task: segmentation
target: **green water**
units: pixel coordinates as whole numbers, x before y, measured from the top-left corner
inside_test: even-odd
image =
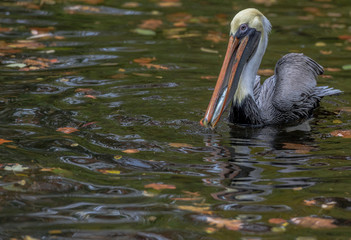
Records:
[[[30,1],[1,1],[0,6],[0,139],[9,140],[0,145],[0,238],[36,239],[301,239],[349,239],[351,215],[350,182],[351,156],[350,139],[330,135],[335,130],[351,130],[350,104],[351,72],[347,66],[351,64],[351,7],[349,1],[318,0],[314,1],[199,1],[88,1],[90,0]],[[261,69],[272,69],[279,58],[289,52],[302,52],[316,60],[326,68],[325,77],[319,79],[319,85],[328,85],[345,91],[342,95],[325,98],[310,123],[298,128],[274,127],[255,129],[230,126],[222,120],[215,132],[203,129],[199,124],[208,104],[225,52],[230,21],[237,11],[249,7],[259,8],[272,23],[273,29]],[[316,226],[296,224],[295,217],[315,217],[330,220],[329,224]],[[151,19],[159,24],[146,32],[142,22]],[[222,224],[226,221],[239,220],[240,228],[236,230]],[[66,126],[78,130],[69,134],[58,131]],[[284,224],[272,223],[274,218],[287,220]],[[137,150],[137,153],[124,153],[129,149]],[[223,222],[216,225],[210,218]]]

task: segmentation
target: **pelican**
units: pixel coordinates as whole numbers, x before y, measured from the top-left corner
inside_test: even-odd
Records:
[[[268,19],[258,10],[253,8],[249,8],[241,11],[234,17],[231,23],[229,42],[223,64],[211,99],[204,117],[199,123],[205,127],[214,128],[229,105],[232,103],[229,115],[229,122],[236,124],[244,124],[261,126],[279,124],[285,124],[309,118],[323,97],[340,93],[340,90],[331,88],[327,86],[316,86],[316,77],[323,73],[323,67],[310,58],[302,54],[294,53],[290,53],[282,57],[277,63],[275,67],[274,75],[265,80],[263,84],[260,83],[260,77],[256,75],[268,43],[268,35],[271,29],[271,25]]]

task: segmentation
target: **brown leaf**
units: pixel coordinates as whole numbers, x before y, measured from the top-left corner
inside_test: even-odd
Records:
[[[332,50],[320,50],[320,53],[324,55],[328,55],[332,54]]]
[[[312,206],[316,205],[316,200],[304,200],[304,205],[308,206]]]
[[[127,8],[135,8],[140,6],[140,4],[136,2],[125,2],[122,6],[122,7]]]
[[[91,98],[92,99],[96,99],[96,97],[92,95],[84,95],[84,97]]]
[[[75,92],[79,92],[88,93],[93,91],[93,89],[89,88],[79,88],[75,89]]]
[[[183,197],[179,197],[177,198],[171,198],[171,200],[184,201],[196,201],[204,199],[202,198],[193,198],[189,197],[187,198],[185,197],[181,198]]]
[[[161,7],[178,7],[182,6],[182,3],[178,0],[164,0],[160,2],[157,5]]]
[[[259,69],[257,73],[259,75],[266,76],[270,76],[274,74],[274,70],[272,69]]]
[[[209,224],[214,225],[218,228],[227,228],[228,230],[239,231],[242,225],[242,221],[238,220],[233,220],[229,219],[219,218],[207,217],[206,220]]]
[[[337,37],[342,40],[347,40],[351,39],[351,35],[341,35]]]
[[[342,70],[339,68],[326,68],[323,70],[331,72],[338,72]]]
[[[211,31],[210,31],[205,38],[207,40],[211,41],[215,43],[224,42],[227,40],[227,35],[222,33]]]
[[[211,209],[208,207],[201,207],[182,205],[177,206],[178,209],[183,210],[199,213],[204,214],[209,214],[209,215],[213,214],[213,212],[209,210]]]
[[[143,187],[146,188],[151,188],[156,190],[169,189],[175,189],[177,188],[173,185],[170,185],[158,183],[150,183],[152,184],[148,184]]]
[[[0,139],[0,145],[4,143],[12,142],[14,141],[4,139]]]
[[[270,218],[268,222],[272,224],[276,224],[280,225],[288,222],[284,219],[280,218]]]
[[[168,145],[172,147],[180,148],[183,147],[190,147],[188,148],[194,147],[192,145],[184,143],[169,143]]]
[[[145,20],[139,25],[138,26],[139,28],[146,29],[156,30],[158,28],[163,24],[162,20],[156,19],[147,19],[149,20]]]
[[[62,132],[68,134],[72,133],[73,132],[79,131],[78,129],[71,127],[65,127],[61,128],[58,128],[56,131]]]
[[[351,138],[351,130],[335,130],[330,133],[332,136],[346,138]]]
[[[295,224],[305,227],[311,228],[314,229],[329,229],[338,227],[334,224],[334,219],[329,219],[314,217],[297,217],[290,220]]]
[[[296,153],[299,153],[304,154],[308,153],[313,149],[315,149],[311,146],[301,144],[289,143],[284,143],[283,148],[286,149],[292,149],[296,151]]]
[[[156,60],[156,59],[155,57],[151,58],[141,57],[143,58],[139,58],[132,60],[136,63],[141,64],[147,64],[151,62]]]
[[[210,75],[208,76],[201,76],[201,79],[212,80],[213,79],[217,79],[217,76]]]
[[[123,152],[129,154],[137,153],[141,151],[137,149],[128,149],[121,152]]]

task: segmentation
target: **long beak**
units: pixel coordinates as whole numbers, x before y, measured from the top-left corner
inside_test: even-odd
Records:
[[[229,41],[225,57],[215,88],[204,118],[200,120],[200,125],[207,127],[214,128],[220,119],[223,113],[229,105],[233,98],[238,86],[242,70],[257,48],[260,38],[260,32],[251,29],[251,34],[247,34],[246,36],[239,38],[235,36],[231,35]]]

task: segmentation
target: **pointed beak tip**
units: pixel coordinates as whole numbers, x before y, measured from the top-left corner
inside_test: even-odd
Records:
[[[212,130],[213,130],[215,126],[210,123],[212,122],[209,122],[206,118],[202,118],[200,121],[200,125],[206,128],[208,128]]]

